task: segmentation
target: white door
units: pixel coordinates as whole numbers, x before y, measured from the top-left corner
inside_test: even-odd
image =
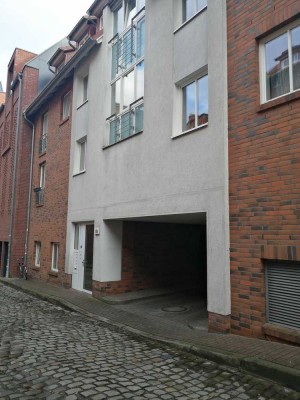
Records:
[[[93,250],[94,228],[94,224],[75,224],[74,241],[73,266],[72,287],[78,290],[92,292],[93,259]]]
[[[73,261],[73,265],[72,288],[79,290],[83,290],[84,268],[83,264],[85,251],[85,228],[86,228],[85,224],[75,224],[74,241]]]

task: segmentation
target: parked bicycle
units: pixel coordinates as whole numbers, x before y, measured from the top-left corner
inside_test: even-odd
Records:
[[[19,273],[20,278],[27,280],[28,278],[28,271],[27,266],[24,261],[24,257],[21,257],[21,259],[18,259]]]

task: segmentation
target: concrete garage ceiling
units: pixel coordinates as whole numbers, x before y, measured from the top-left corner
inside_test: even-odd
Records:
[[[127,221],[151,222],[167,223],[182,224],[194,224],[205,225],[206,223],[206,215],[205,211],[200,213],[177,214],[167,215],[148,216],[140,217],[125,218],[121,218],[118,220]]]

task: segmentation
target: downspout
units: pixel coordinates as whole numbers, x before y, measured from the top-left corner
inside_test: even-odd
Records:
[[[16,171],[18,151],[18,147],[20,131],[21,108],[22,88],[22,80],[23,76],[21,72],[18,75],[18,80],[20,85],[18,103],[18,112],[16,130],[15,149],[13,169],[13,177],[11,201],[11,212],[9,230],[9,237],[8,252],[6,272],[7,279],[10,275],[11,248],[12,242],[13,223],[14,215],[15,196],[16,184]]]
[[[28,197],[27,214],[26,229],[25,244],[25,248],[24,261],[27,265],[28,249],[29,228],[30,222],[31,202],[31,190],[32,184],[33,164],[34,147],[35,137],[35,126],[33,122],[29,120],[25,111],[23,114],[24,118],[32,127],[32,138],[31,149],[30,170],[29,184],[28,193]]]

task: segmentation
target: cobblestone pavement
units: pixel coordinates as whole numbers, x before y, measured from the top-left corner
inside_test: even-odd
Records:
[[[223,367],[209,361],[175,350],[170,347],[147,342],[143,339],[128,335],[100,323],[42,301],[8,287],[0,286],[0,399],[65,399],[69,400],[84,399],[111,399],[115,400],[132,399],[136,400],[149,399],[178,399],[182,400],[195,399],[245,400],[252,399],[265,400],[269,399],[288,400],[300,400],[300,394],[270,382],[247,375],[232,368]]]

